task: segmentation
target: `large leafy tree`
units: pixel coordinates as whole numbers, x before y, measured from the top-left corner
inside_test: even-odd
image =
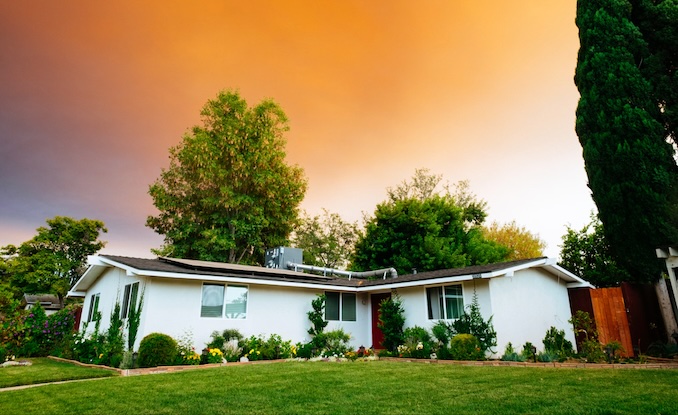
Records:
[[[447,191],[437,192],[433,190],[424,192],[416,191],[402,192],[389,188],[389,199],[377,205],[374,216],[367,219],[364,232],[357,242],[351,268],[358,270],[364,270],[393,267],[400,273],[410,273],[414,270],[424,271],[498,262],[505,259],[508,253],[508,248],[487,240],[483,236],[480,226],[486,214],[483,208],[484,204],[465,191],[465,198],[461,206],[457,203],[454,195]],[[409,185],[413,182],[405,182]]]
[[[322,215],[311,216],[305,215],[294,232],[293,243],[297,248],[303,249],[304,263],[312,265],[330,268],[343,268],[347,266],[354,249],[355,243],[359,235],[358,224],[345,221],[337,214],[324,209]]]
[[[592,215],[590,223],[585,225],[581,230],[575,230],[568,226],[566,234],[562,238],[560,265],[595,285],[599,287],[606,287],[617,286],[622,282],[631,279],[627,271],[618,265],[611,254],[604,232],[603,225],[596,215]]]
[[[546,247],[546,243],[536,234],[534,234],[522,226],[520,226],[514,221],[503,224],[503,225],[495,221],[488,226],[482,226],[483,236],[488,240],[493,241],[505,246],[509,249],[509,253],[506,259],[510,260],[529,259],[543,256],[543,251]]]
[[[5,275],[15,294],[30,293],[49,293],[58,295],[61,301],[80,276],[85,266],[88,255],[92,255],[104,247],[105,243],[99,239],[100,233],[107,232],[103,222],[97,220],[85,219],[78,220],[68,217],[59,216],[47,220],[47,227],[38,227],[36,236],[17,247],[10,245],[1,248],[7,259],[3,265]]]
[[[170,149],[170,165],[150,187],[149,192],[160,214],[147,218],[147,225],[165,237],[165,244],[157,253],[177,257],[237,263],[261,263],[266,248],[285,244],[298,218],[298,207],[304,196],[307,184],[301,168],[288,165],[285,160],[285,133],[288,129],[287,119],[282,109],[270,99],[250,108],[237,92],[223,91],[214,99],[208,101],[201,111],[202,125],[195,126],[185,135],[179,145]]]
[[[617,264],[629,272],[631,281],[654,281],[659,275],[662,265],[654,256],[655,247],[678,242],[678,167],[674,158],[677,93],[678,86],[676,50],[678,19],[678,3],[673,0],[578,0],[577,20],[580,36],[580,47],[575,78],[581,96],[577,110],[576,130],[581,144],[592,196],[597,206],[611,254]]]

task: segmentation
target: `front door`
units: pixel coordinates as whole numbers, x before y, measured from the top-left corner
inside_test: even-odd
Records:
[[[371,294],[372,322],[372,347],[375,349],[383,349],[382,343],[384,339],[383,332],[379,329],[378,325],[379,321],[379,312],[380,304],[383,300],[391,297],[391,292],[381,293]]]

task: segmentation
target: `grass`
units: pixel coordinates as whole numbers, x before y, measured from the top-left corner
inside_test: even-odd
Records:
[[[382,361],[377,362],[329,363],[302,363],[298,362],[236,366],[144,376],[111,378],[101,381],[60,384],[0,393],[0,413],[5,414],[172,414],[357,414],[438,414],[461,413],[524,414],[678,414],[678,370],[629,370],[510,367],[474,367]]]
[[[45,358],[34,358],[30,359],[26,359],[32,362],[32,366],[12,366],[0,368],[0,388],[15,386],[70,380],[93,378],[108,377],[117,375],[117,373],[109,370],[83,367],[69,363],[56,361]]]

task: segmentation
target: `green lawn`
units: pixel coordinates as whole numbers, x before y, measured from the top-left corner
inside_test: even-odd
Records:
[[[563,369],[518,367],[473,367],[381,361],[383,362],[303,363],[298,362],[233,366],[173,373],[128,377],[118,377],[97,381],[52,385],[15,391],[0,392],[0,414],[167,414],[226,414],[235,413],[258,414],[433,414],[468,413],[508,414],[515,413],[556,414],[678,414],[678,370],[660,370]]]
[[[13,366],[0,368],[0,388],[13,386],[33,384],[80,379],[116,376],[117,372],[109,370],[83,367],[65,362],[61,362],[45,358],[33,358],[31,359],[25,359],[32,362],[32,366]]]

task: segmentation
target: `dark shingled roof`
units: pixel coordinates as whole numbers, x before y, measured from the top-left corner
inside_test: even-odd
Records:
[[[324,276],[287,270],[213,262],[184,260],[179,259],[165,258],[148,259],[108,255],[101,256],[124,265],[140,270],[184,274],[248,278],[253,278],[262,280],[300,282],[312,284],[321,284],[341,286],[387,286],[391,284],[414,281],[422,281],[440,278],[488,273],[522,265],[539,260],[544,259],[544,257],[499,263],[417,273],[404,275],[394,278],[367,280],[354,278],[350,280],[346,278],[333,276]]]
[[[148,259],[108,255],[101,256],[139,270],[171,273],[229,277],[252,278],[262,280],[300,282],[312,284],[325,284],[341,286],[356,286],[355,280],[349,280],[345,278],[331,277],[278,269],[214,262],[182,260],[175,260],[171,258],[164,258]]]

